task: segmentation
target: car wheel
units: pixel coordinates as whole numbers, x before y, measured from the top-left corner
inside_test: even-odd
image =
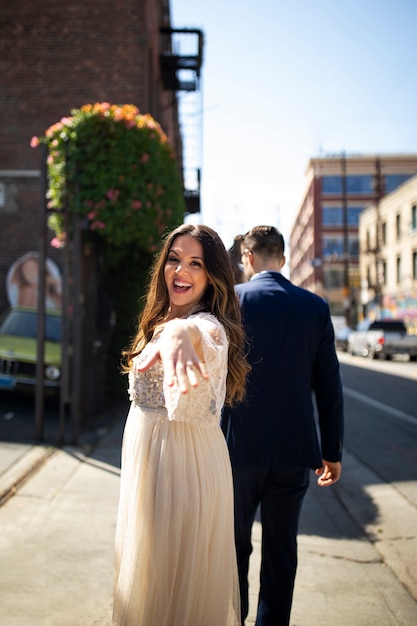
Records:
[[[367,354],[368,358],[375,359],[377,358],[377,356],[373,347],[369,346],[368,345]]]

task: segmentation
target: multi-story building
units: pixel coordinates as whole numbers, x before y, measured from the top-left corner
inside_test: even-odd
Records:
[[[172,28],[170,16],[170,0],[122,0],[104,3],[97,0],[72,0],[68,4],[58,0],[21,0],[17,3],[1,2],[0,40],[0,313],[8,306],[6,275],[15,261],[30,252],[36,252],[39,244],[39,207],[41,200],[40,151],[30,148],[31,136],[43,136],[46,129],[84,104],[98,102],[135,105],[144,113],[149,113],[160,123],[173,146],[182,174],[184,153],[177,92],[190,93],[199,89],[200,68],[202,63],[202,31]],[[199,211],[199,189],[184,189],[188,212]],[[61,264],[60,251],[49,248],[48,254],[57,266]]]
[[[372,317],[393,317],[403,319],[410,330],[417,334],[417,176],[414,176],[380,201],[367,207],[360,217],[359,224],[359,271],[361,284],[360,299],[362,315]]]
[[[44,244],[54,236],[46,232],[44,164],[41,150],[30,148],[32,136],[43,136],[48,128],[84,105],[99,102],[134,105],[144,114],[149,114],[160,124],[172,146],[183,185],[186,212],[199,212],[200,169],[193,177],[187,146],[194,137],[184,133],[184,121],[190,110],[182,111],[182,104],[188,95],[200,90],[200,70],[202,63],[203,34],[199,29],[173,28],[170,15],[170,0],[119,0],[113,3],[94,0],[19,0],[19,2],[1,2],[0,41],[0,314],[9,306],[38,304],[40,261],[45,258],[45,301],[48,308],[61,309],[63,322],[60,421],[64,425],[70,412],[75,442],[81,425],[92,424],[106,404],[109,385],[103,382],[108,374],[113,381],[121,347],[127,340],[116,336],[114,294],[107,293],[108,287],[99,275],[97,258],[82,245],[72,246],[72,263],[69,259],[71,245],[59,250]],[[42,406],[37,402],[37,437],[42,438]],[[194,98],[195,114],[202,110],[198,100]],[[7,371],[11,364],[4,362]]]
[[[345,315],[349,324],[354,324],[357,320],[360,301],[359,255],[359,218],[367,205],[378,201],[417,173],[417,155],[347,155],[343,154],[310,159],[306,172],[306,189],[290,237],[290,277],[294,283],[319,294],[328,300],[332,315]]]

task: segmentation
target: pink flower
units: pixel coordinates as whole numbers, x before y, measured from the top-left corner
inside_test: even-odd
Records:
[[[135,200],[133,201],[132,202],[132,208],[135,210],[137,210],[141,208],[142,206],[142,202],[139,200]]]
[[[30,145],[33,149],[34,148],[38,147],[40,143],[39,140],[40,139],[36,136],[34,136],[31,138]]]
[[[57,249],[60,249],[64,247],[65,243],[65,235],[63,232],[62,234],[53,238],[50,243],[51,246]]]
[[[120,190],[113,189],[109,189],[106,194],[107,197],[110,201],[115,202],[116,202],[120,194]]]
[[[87,215],[87,218],[91,221],[95,220],[98,214],[98,212],[93,210],[94,211],[90,211]]]
[[[107,225],[103,222],[97,220],[92,222],[90,227],[92,231],[93,230],[101,230],[105,228],[106,226]]]
[[[58,249],[61,248],[61,243],[57,236],[55,237],[51,240],[50,245],[53,247]]]
[[[64,125],[60,122],[57,123],[51,126],[46,130],[45,135],[48,137],[53,137],[54,134],[62,130],[63,126]]]
[[[148,162],[150,158],[148,153],[144,153],[141,157],[140,161],[144,164]]]

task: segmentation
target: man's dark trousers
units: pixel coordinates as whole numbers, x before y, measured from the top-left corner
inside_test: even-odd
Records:
[[[235,515],[236,542],[241,599],[242,625],[248,614],[248,580],[249,558],[252,551],[251,536],[252,526],[256,516],[258,504],[260,500],[260,514],[263,520],[262,537],[262,565],[260,575],[261,589],[256,622],[256,626],[288,626],[290,617],[292,599],[297,563],[297,538],[298,522],[304,497],[309,483],[309,469],[300,467],[255,468],[243,467],[233,467],[235,493]],[[246,485],[244,489],[239,488],[242,483]],[[286,515],[279,515],[284,510]]]

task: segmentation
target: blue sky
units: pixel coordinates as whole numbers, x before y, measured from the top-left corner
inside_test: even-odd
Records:
[[[203,29],[205,40],[202,73],[202,212],[199,220],[216,229],[227,246],[231,245],[234,235],[260,223],[273,223],[281,229],[287,242],[304,192],[306,168],[309,158],[342,152],[359,154],[417,153],[417,0],[399,0],[383,3],[377,0],[256,0],[170,0],[172,25],[177,28],[192,27]]]

